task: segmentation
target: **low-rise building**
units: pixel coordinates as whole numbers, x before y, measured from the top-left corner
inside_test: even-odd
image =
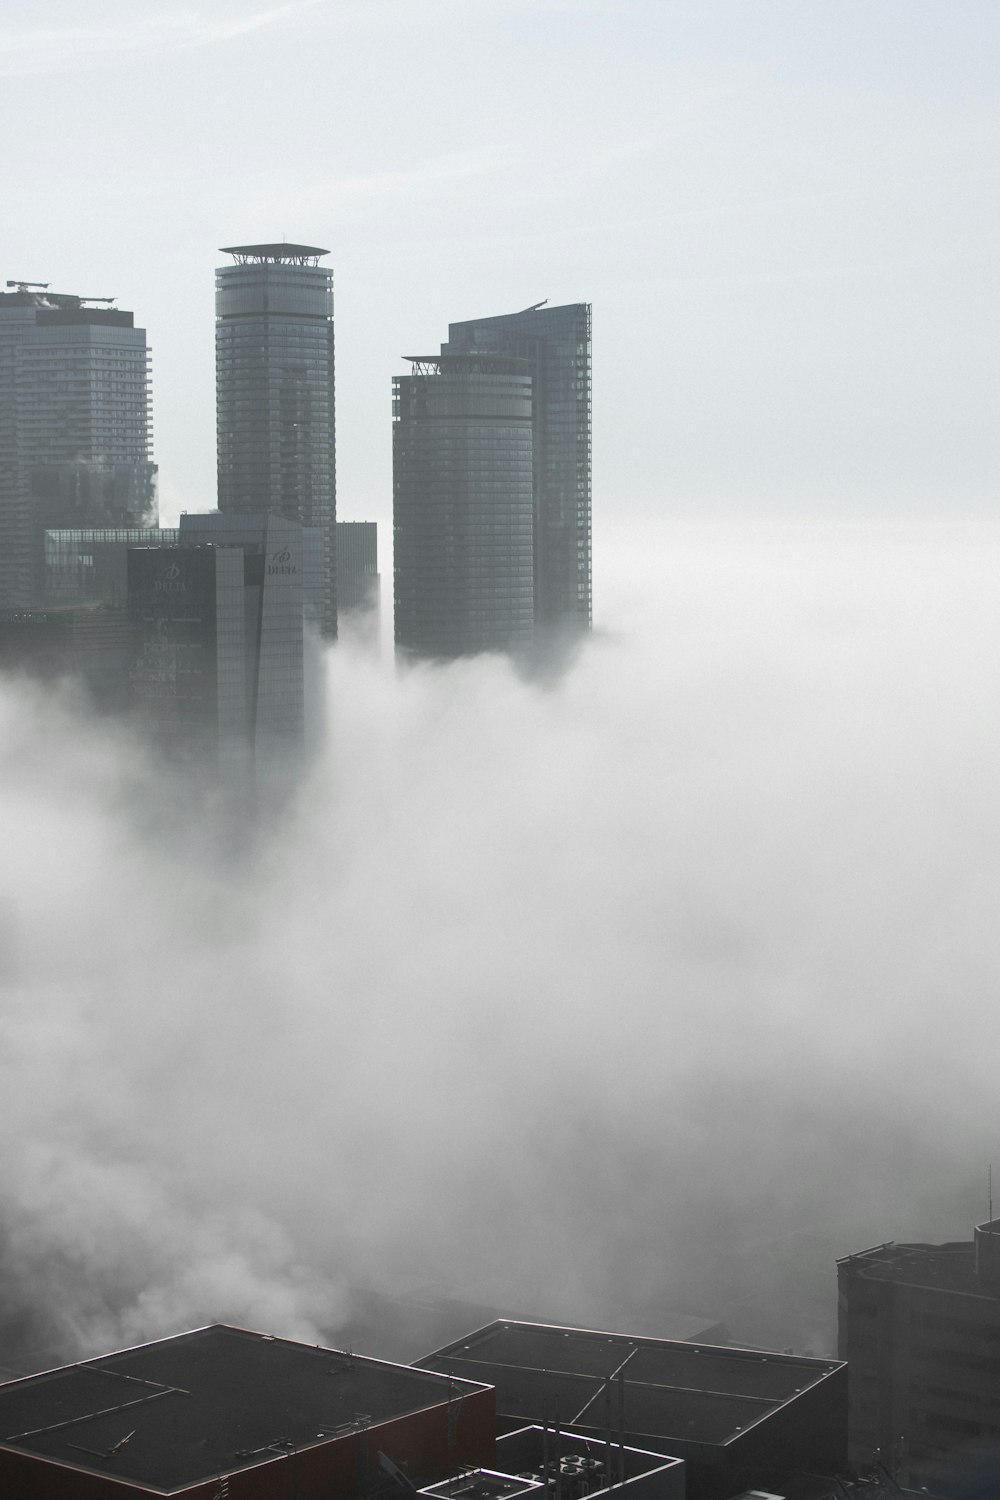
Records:
[[[847,1370],[840,1361],[504,1320],[481,1329],[419,1361],[419,1367],[496,1386],[499,1430],[541,1423],[686,1460],[687,1492],[695,1497],[723,1496],[755,1485],[774,1489],[776,1479],[800,1470],[831,1474],[845,1473],[847,1462]]]
[[[470,1466],[490,1465],[495,1450],[494,1392],[482,1385],[222,1325],[216,1325],[0,1385],[0,1495],[21,1500],[132,1500],[170,1495],[176,1500],[350,1500],[374,1490],[384,1479],[383,1455],[416,1489]]]

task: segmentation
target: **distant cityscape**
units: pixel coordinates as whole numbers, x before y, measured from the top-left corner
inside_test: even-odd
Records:
[[[250,793],[293,776],[318,710],[307,701],[317,676],[305,668],[311,640],[335,640],[340,622],[370,642],[376,640],[380,590],[376,523],[337,520],[333,276],[321,247],[284,243],[225,247],[232,261],[216,270],[217,510],[182,515],[177,527],[160,527],[152,443],[150,351],[144,329],[111,298],[54,292],[47,284],[9,280],[0,301],[0,670],[78,681],[95,709],[130,716],[159,752]],[[400,657],[443,661],[481,652],[506,652],[528,663],[566,651],[591,625],[591,313],[586,304],[550,308],[543,303],[520,312],[453,324],[438,356],[408,357],[411,371],[393,379],[394,637]]]

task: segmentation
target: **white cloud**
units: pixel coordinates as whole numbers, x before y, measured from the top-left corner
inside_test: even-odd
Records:
[[[131,10],[119,20],[103,25],[68,25],[25,30],[0,30],[0,74],[12,75],[67,71],[117,63],[123,55],[145,52],[161,52],[217,44],[274,25],[318,4],[321,0],[294,0],[290,3],[242,14],[237,11],[224,18],[207,10],[190,8],[152,14]]]
[[[37,1339],[90,1351],[222,1316],[281,1333],[337,1337],[363,1285],[385,1293],[424,1282],[479,1294],[502,1279],[531,1313],[586,1319],[607,1300],[688,1307],[727,1319],[739,1337],[819,1344],[832,1337],[834,1256],[882,1239],[963,1234],[990,1141],[996,900],[1000,885],[996,654],[969,645],[1000,639],[997,526],[678,526],[598,539],[600,633],[561,684],[536,689],[494,659],[402,674],[339,648],[330,659],[332,741],[296,809],[250,861],[213,860],[178,799],[128,747],[5,684],[0,693],[0,807],[6,850],[0,896],[16,916],[22,973],[0,984],[1,1310],[31,1312]]]

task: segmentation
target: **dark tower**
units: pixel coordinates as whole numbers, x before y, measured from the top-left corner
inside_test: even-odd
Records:
[[[524,362],[504,356],[442,356],[412,359],[413,373],[394,379],[394,538],[395,636],[398,647],[417,655],[445,658],[485,651],[521,651],[530,647],[533,637],[533,558],[532,377]]]
[[[540,304],[518,313],[452,323],[443,353],[501,354],[522,359],[533,380],[534,545],[535,639],[568,637],[590,629],[592,613],[591,574],[591,308],[588,303],[550,307]]]
[[[326,637],[336,636],[336,533],[333,298],[332,271],[317,264],[329,251],[317,247],[283,243],[224,247],[235,263],[216,272],[216,314],[218,489],[219,510],[226,512],[276,512],[321,532],[323,588],[317,624]]]
[[[144,329],[135,327],[133,313],[113,307],[114,299],[52,293],[41,283],[7,282],[14,289],[0,295],[0,607],[15,608],[41,603],[43,588],[43,535],[47,527],[141,526],[156,521],[155,471],[150,452],[149,353]]]

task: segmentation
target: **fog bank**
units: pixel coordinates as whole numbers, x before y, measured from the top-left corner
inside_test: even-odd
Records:
[[[726,1321],[737,1338],[828,1349],[835,1312],[834,1256],[893,1237],[962,1237],[985,1211],[985,1177],[995,1138],[991,1119],[1000,810],[1000,525],[675,525],[597,538],[599,629],[560,683],[532,686],[496,658],[404,672],[348,646],[328,656],[330,739],[295,805],[242,864],[213,853],[212,834],[134,745],[63,697],[0,685],[0,933],[8,947],[0,972],[0,1315],[13,1365],[39,1350],[89,1354],[219,1318],[315,1341],[351,1337],[364,1295],[455,1296],[564,1321],[598,1321],[606,1308],[683,1309]]]

